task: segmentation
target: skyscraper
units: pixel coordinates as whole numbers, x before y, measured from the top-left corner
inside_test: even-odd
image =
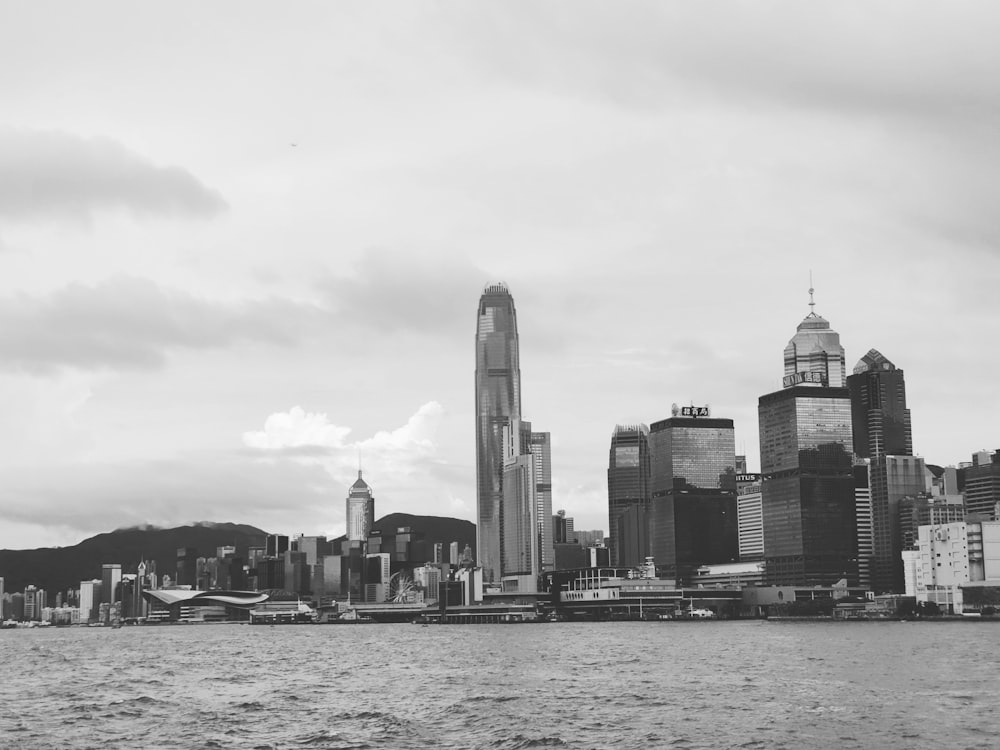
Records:
[[[503,573],[502,564],[504,525],[504,429],[521,418],[521,404],[518,331],[514,302],[505,283],[495,283],[486,287],[479,301],[477,321],[475,386],[476,410],[477,522],[477,554],[486,581],[499,581]]]
[[[866,463],[855,471],[858,506],[858,528],[863,537],[859,541],[859,560],[860,582],[878,593],[902,591],[904,586],[901,553],[899,502],[903,497],[923,491],[924,460],[912,457],[912,444],[910,411],[906,405],[904,373],[876,349],[872,349],[860,360],[847,380],[851,400],[853,452]]]
[[[609,550],[611,566],[640,566],[649,554],[647,514],[650,500],[649,485],[650,468],[649,447],[649,429],[645,424],[616,425],[612,435],[609,453],[608,476]]]
[[[785,351],[784,389],[759,398],[759,421],[762,480],[762,511],[767,582],[772,585],[829,585],[845,577],[850,585],[857,582],[857,537],[853,466],[851,406],[844,375],[844,351],[831,325],[812,310],[801,323]]]
[[[362,479],[362,471],[358,470],[358,480],[350,487],[346,502],[346,517],[348,541],[366,541],[374,525],[374,498],[372,488]]]
[[[735,459],[734,420],[711,418],[706,407],[687,407],[680,409],[675,406],[672,418],[650,424],[648,441],[650,457],[649,554],[654,557],[656,565],[668,576],[675,576],[679,581],[690,582],[697,567],[708,564],[736,562],[739,557]]]
[[[554,548],[553,544],[554,534],[552,510],[551,436],[550,432],[538,432],[532,431],[529,435],[529,443],[528,447],[534,462],[536,489],[535,511],[536,525],[536,532],[539,536],[540,562],[542,571],[550,571],[554,569]]]

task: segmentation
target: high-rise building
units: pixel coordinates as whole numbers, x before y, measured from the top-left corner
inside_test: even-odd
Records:
[[[535,590],[534,583],[542,572],[555,566],[553,560],[546,569],[546,557],[552,560],[551,511],[551,499],[546,510],[538,497],[540,456],[530,453],[532,432],[530,423],[513,420],[504,429],[504,472],[502,478],[502,522],[501,575],[504,580],[517,577],[517,591]]]
[[[609,549],[611,564],[617,566],[640,566],[649,554],[647,514],[650,500],[649,482],[650,470],[649,443],[649,428],[643,424],[617,425],[612,435],[609,453],[608,476]]]
[[[475,388],[477,491],[477,554],[486,581],[499,581],[503,574],[502,563],[504,544],[504,477],[505,469],[504,430],[521,417],[521,401],[518,330],[514,302],[505,284],[497,283],[486,286],[479,302],[477,319]]]
[[[90,581],[81,581],[80,588],[79,608],[80,612],[80,623],[97,622],[101,598],[102,580],[95,579]]]
[[[290,548],[290,541],[288,535],[271,534],[267,534],[265,540],[264,556],[269,557],[276,557],[284,554]]]
[[[122,579],[122,568],[120,564],[116,563],[102,564],[102,578],[101,599],[102,603],[112,604],[120,599],[119,585]]]
[[[733,419],[712,418],[707,407],[679,407],[674,406],[672,417],[650,425],[648,438],[650,459],[649,554],[654,557],[657,568],[667,577],[686,583],[692,581],[698,567],[708,564],[736,562],[739,557],[734,434]]]
[[[847,385],[850,392],[852,409],[853,447],[855,454],[861,458],[874,458],[886,455],[913,455],[910,409],[906,405],[904,372],[873,348],[860,360],[847,380]]]
[[[536,494],[534,511],[535,515],[536,532],[539,538],[541,571],[550,571],[554,569],[552,497],[551,444],[551,433],[531,431],[528,437],[528,449],[534,463]]]
[[[972,465],[964,469],[964,488],[967,513],[981,521],[991,521],[1000,520],[1000,449],[991,454],[985,450],[972,455]]]
[[[902,591],[904,584],[901,557],[899,499],[923,491],[923,481],[917,479],[914,472],[925,472],[922,459],[912,459],[912,440],[910,410],[906,406],[904,373],[876,349],[872,349],[860,360],[847,380],[852,412],[853,452],[865,463],[855,471],[857,497],[861,503],[858,508],[859,551],[859,582],[879,593]]]
[[[783,389],[760,397],[758,410],[761,454],[763,535],[767,583],[774,585],[829,585],[846,578],[850,586],[857,584],[857,532],[853,466],[851,404],[844,374],[844,350],[829,323],[812,310],[797,328],[797,332],[785,350]]]
[[[574,532],[574,519],[566,516],[566,510],[559,510],[553,517],[552,521],[553,527],[553,544],[575,544],[576,538]]]
[[[349,541],[366,541],[374,526],[374,498],[372,489],[362,477],[362,471],[358,470],[358,478],[350,488],[346,503],[347,537]]]

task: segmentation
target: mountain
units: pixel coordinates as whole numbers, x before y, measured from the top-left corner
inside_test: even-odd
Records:
[[[248,546],[263,546],[266,532],[253,526],[229,523],[203,523],[187,526],[165,529],[147,526],[120,529],[92,537],[70,547],[23,550],[0,550],[0,576],[5,579],[4,585],[6,592],[22,591],[26,585],[33,584],[49,592],[52,603],[56,592],[79,587],[81,580],[101,579],[102,563],[120,563],[124,573],[134,573],[140,560],[155,560],[158,574],[175,575],[177,548],[194,547],[200,557],[215,557],[217,547],[231,545],[237,547],[237,554],[245,557]]]
[[[378,519],[373,528],[385,534],[395,533],[398,528],[409,527],[415,532],[423,534],[426,541],[428,550],[432,550],[434,543],[442,542],[446,551],[451,542],[458,542],[460,555],[466,545],[470,546],[475,556],[476,542],[476,525],[468,521],[447,517],[415,515],[403,513],[393,513]]]

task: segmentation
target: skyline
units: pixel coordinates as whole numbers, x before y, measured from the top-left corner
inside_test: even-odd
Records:
[[[124,3],[36,7],[0,2],[0,70],[5,113],[0,120],[0,424],[0,548],[66,545],[120,526],[233,520],[284,534],[344,533],[343,501],[361,463],[384,514],[398,511],[477,520],[470,316],[484,285],[503,279],[517,302],[525,414],[552,435],[552,510],[565,509],[581,529],[607,527],[607,450],[615,425],[665,420],[672,404],[711,404],[713,416],[734,420],[736,448],[758,472],[757,399],[781,388],[783,350],[806,315],[811,271],[818,313],[841,335],[847,373],[873,348],[905,372],[915,454],[942,466],[967,461],[975,450],[995,450],[1000,414],[989,335],[1000,323],[1000,231],[990,202],[1000,180],[1000,83],[996,79],[1000,10],[988,4],[870,3],[863,14],[832,4],[731,5],[724,15],[681,3],[638,3],[625,9],[580,2],[571,18],[553,4],[489,7],[418,3],[393,5],[391,14],[360,4],[303,4],[294,15],[259,3],[140,9]]]

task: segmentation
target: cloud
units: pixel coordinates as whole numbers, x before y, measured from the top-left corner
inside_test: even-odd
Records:
[[[470,297],[470,290],[481,288],[491,280],[489,274],[477,268],[464,258],[449,258],[441,253],[409,252],[400,249],[390,250],[376,248],[365,252],[349,275],[330,277],[320,282],[320,286],[336,316],[355,325],[374,329],[380,332],[401,332],[450,337],[468,332],[469,321],[473,316],[476,300]]]
[[[231,303],[210,301],[139,278],[119,276],[92,286],[74,283],[43,298],[21,294],[0,300],[0,369],[46,373],[63,367],[87,370],[114,369],[146,369],[162,367],[170,349],[200,349],[229,347],[239,341],[258,341],[287,347],[298,339],[300,327],[316,314],[315,309],[276,299]]]
[[[171,526],[199,521],[246,522],[270,530],[299,533],[338,522],[341,514],[331,508],[331,500],[342,492],[322,468],[294,462],[264,463],[237,452],[195,451],[165,459],[99,462],[56,462],[43,471],[36,466],[6,467],[0,470],[0,513],[8,523],[60,530],[60,539],[81,539],[91,534],[143,523]],[[25,546],[26,541],[0,535],[0,547]]]
[[[137,215],[212,217],[226,209],[226,203],[218,192],[207,187],[183,168],[158,166],[113,140],[105,137],[86,138],[60,131],[27,131],[0,128],[0,216],[15,219],[62,217],[88,220],[97,211],[123,208]]]

